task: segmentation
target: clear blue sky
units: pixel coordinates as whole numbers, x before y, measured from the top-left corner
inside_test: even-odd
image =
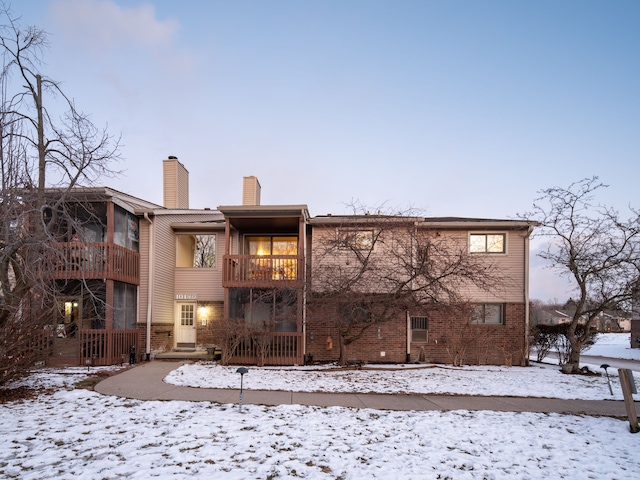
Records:
[[[408,1],[344,0],[302,1],[26,0],[12,3],[24,23],[39,26],[50,34],[51,47],[43,73],[64,83],[65,90],[100,125],[108,123],[111,133],[122,135],[125,174],[107,185],[161,204],[161,160],[176,154],[191,173],[191,207],[198,208],[241,203],[242,176],[255,174],[262,183],[262,204],[307,204],[312,215],[345,212],[352,199],[371,206],[416,207],[426,215],[511,218],[528,210],[540,188],[571,183],[596,174],[609,186],[601,200],[622,209],[631,202],[639,207],[640,153],[640,1],[540,0],[434,0]],[[532,296],[564,298],[564,294],[554,295],[532,285]]]

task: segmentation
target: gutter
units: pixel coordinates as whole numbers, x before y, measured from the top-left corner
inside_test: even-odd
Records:
[[[530,300],[529,295],[530,255],[530,237],[533,231],[534,226],[529,226],[525,240],[525,250],[524,281],[525,319],[525,333],[524,331],[525,351],[528,355],[529,349],[528,347],[529,343],[530,319]],[[528,356],[524,359],[527,366],[529,361]]]
[[[144,217],[149,223],[149,235],[148,258],[149,258],[148,265],[148,285],[147,308],[146,331],[146,344],[145,348],[146,360],[149,361],[151,353],[151,325],[153,300],[154,270],[154,250],[153,250],[155,238],[155,230],[154,225],[147,212],[145,212]]]

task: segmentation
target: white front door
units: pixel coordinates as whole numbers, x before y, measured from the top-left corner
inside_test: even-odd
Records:
[[[176,348],[195,348],[196,344],[196,325],[195,318],[196,304],[192,303],[178,303],[176,306]]]

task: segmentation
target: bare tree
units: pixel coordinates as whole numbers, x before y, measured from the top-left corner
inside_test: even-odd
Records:
[[[236,349],[245,341],[249,338],[247,326],[243,318],[227,318],[219,320],[214,320],[210,325],[213,337],[221,349],[221,355],[220,364],[225,366],[229,364],[232,358],[236,353]]]
[[[551,267],[571,280],[575,289],[574,301],[575,309],[566,333],[569,351],[566,362],[571,365],[573,373],[579,370],[580,354],[585,344],[589,340],[598,315],[604,310],[629,309],[633,296],[639,285],[640,259],[640,217],[637,211],[630,209],[631,214],[628,219],[622,218],[618,211],[612,208],[594,203],[596,193],[606,186],[599,182],[597,176],[572,183],[568,188],[554,187],[541,191],[542,195],[534,202],[533,211],[524,216],[539,220],[541,225],[536,235],[548,238],[548,248],[538,255],[550,262]]]
[[[90,186],[98,178],[115,174],[109,167],[110,163],[119,159],[119,140],[112,137],[104,130],[96,128],[88,116],[77,109],[72,99],[63,92],[59,84],[41,73],[42,59],[48,47],[46,34],[36,27],[23,27],[4,3],[0,9],[0,50],[3,64],[0,79],[1,106],[0,113],[0,151],[2,182],[0,196],[1,211],[0,220],[0,380],[2,384],[24,371],[23,366],[33,359],[30,348],[16,347],[16,329],[28,327],[37,330],[48,324],[58,290],[50,275],[54,266],[64,261],[56,242],[68,240],[65,236],[76,220],[68,209],[68,205],[81,201],[73,195],[77,186]],[[53,111],[62,111],[61,117],[53,116]]]

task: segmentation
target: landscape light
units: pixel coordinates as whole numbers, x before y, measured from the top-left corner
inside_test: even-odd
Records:
[[[243,391],[243,378],[244,374],[248,373],[248,369],[244,367],[241,367],[237,369],[236,373],[239,373],[241,376],[240,396],[239,399],[239,409],[240,413],[242,411]]]
[[[611,380],[608,374],[607,368],[608,368],[611,366],[607,364],[602,364],[601,367],[602,368],[604,369],[606,374],[609,387],[609,388],[611,395],[613,395],[612,384]]]

